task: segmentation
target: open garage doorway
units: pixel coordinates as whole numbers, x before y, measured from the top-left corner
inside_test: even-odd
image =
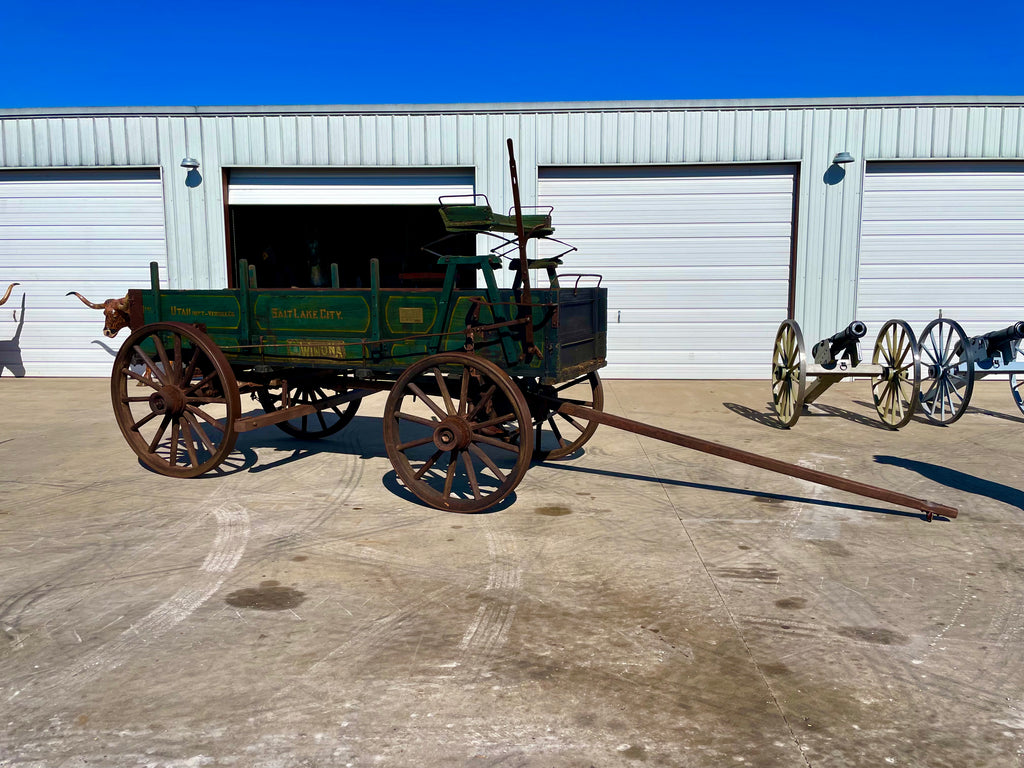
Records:
[[[239,260],[255,265],[259,287],[318,287],[331,285],[331,264],[338,264],[340,285],[344,287],[370,287],[370,259],[379,259],[381,287],[440,287],[445,267],[437,265],[437,257],[422,250],[423,246],[438,240],[446,234],[436,205],[239,205],[230,207],[231,245],[230,284],[236,285]],[[447,255],[473,255],[475,243],[470,236],[448,239],[438,251]],[[475,288],[475,269],[459,268],[458,288]]]
[[[437,257],[421,249],[446,235],[438,210],[440,196],[471,195],[474,191],[474,170],[465,168],[341,169],[230,169],[227,176],[228,196],[229,282],[237,284],[239,260],[255,265],[260,287],[325,287],[331,285],[331,265],[337,263],[341,287],[370,287],[370,259],[379,259],[381,287],[436,288],[442,284],[444,268],[437,264]],[[446,255],[473,255],[476,246],[472,237],[448,239],[437,251]],[[458,288],[476,287],[475,270],[467,269],[459,273]]]

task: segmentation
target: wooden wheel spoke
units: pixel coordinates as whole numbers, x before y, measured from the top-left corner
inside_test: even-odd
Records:
[[[152,337],[155,345],[158,357],[162,365],[168,381],[175,381],[173,366],[172,367],[163,343],[159,336],[154,334]],[[175,336],[176,339],[180,337]]]
[[[142,384],[150,387],[156,390],[160,389],[159,383],[154,381],[152,378],[143,376],[143,375],[131,370],[130,368],[123,368],[122,373],[128,377]]]
[[[493,396],[497,389],[497,385],[492,385],[487,391],[482,394],[480,398],[469,413],[465,415],[468,420],[472,421],[480,411],[489,405]]]
[[[433,435],[428,436],[411,440],[398,445],[397,450],[404,452],[410,449],[433,443]]]
[[[478,432],[479,430],[499,425],[514,420],[516,414],[512,413],[508,413],[489,420],[484,422],[471,423],[470,427],[474,432]]]
[[[179,438],[179,432],[180,428],[179,421],[175,419],[172,421],[169,451],[169,457],[168,461],[171,466],[176,466],[177,462],[177,458]]]
[[[157,412],[150,412],[139,420],[130,425],[131,430],[138,432],[140,428],[151,421],[159,415]]]
[[[464,367],[463,370],[460,385],[460,389],[458,415],[465,417],[468,409],[469,391],[470,378],[468,369]]]
[[[416,480],[420,480],[433,466],[442,455],[445,452],[438,450],[415,472],[414,477]]]
[[[164,414],[161,424],[148,444],[148,449],[150,453],[155,452],[161,441],[169,423],[171,422],[171,418],[168,414]]]
[[[219,420],[208,414],[201,409],[191,405],[187,405],[186,410],[193,415],[198,416],[223,433],[225,429],[224,425]]]
[[[196,467],[199,463],[197,453],[191,431],[187,427],[181,431],[183,435],[187,452],[191,466]]]
[[[438,419],[443,420],[448,416],[448,413],[434,402],[415,382],[409,382],[408,386],[409,390],[415,394],[432,411],[437,415]]]
[[[436,428],[438,422],[417,415],[399,411],[395,413],[395,418],[428,427],[432,429]]]
[[[174,334],[173,338],[172,367],[172,377],[176,372],[181,375],[183,366],[182,349],[182,340],[180,334]],[[178,379],[179,383],[182,379]]]
[[[452,400],[447,384],[446,380],[439,368],[435,368],[433,371],[434,376],[444,401],[445,407],[448,415],[453,415],[457,412]]]
[[[198,421],[193,414],[186,412],[183,417],[191,428],[198,436],[211,455],[215,454],[215,448],[214,444],[209,436]]]
[[[142,348],[140,344],[135,344],[134,350],[138,356],[142,359],[144,363],[157,378],[161,385],[165,386],[169,383],[165,372],[161,371],[159,367]]]
[[[500,483],[506,482],[506,476],[494,462],[488,454],[475,444],[471,443],[467,449],[480,459],[496,477]]]
[[[451,498],[453,483],[455,477],[457,465],[457,455],[454,453],[449,455],[449,462],[446,471],[443,492],[442,494],[444,499]]]
[[[474,433],[473,442],[477,443],[481,443],[513,453],[517,453],[521,450],[518,445],[495,438],[485,435]]]
[[[563,437],[555,419],[554,414],[548,418],[548,422],[552,433],[555,437],[560,447],[564,447],[568,444]]]
[[[215,371],[210,373],[200,380],[199,382],[193,383],[185,389],[183,391],[186,396],[192,396],[192,393],[214,380],[218,378],[218,373]]]
[[[472,460],[468,451],[462,451],[461,456],[470,486],[473,493],[474,499],[482,499],[477,476],[472,464]]]
[[[555,387],[555,392],[560,392],[578,385],[588,382],[589,375],[584,375],[571,381],[567,382]]]
[[[572,416],[565,414],[559,414],[563,420],[570,424],[575,428],[581,432],[587,428],[575,420]]]

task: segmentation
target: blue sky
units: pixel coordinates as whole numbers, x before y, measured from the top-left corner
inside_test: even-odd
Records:
[[[83,2],[11,0],[0,16],[0,108],[119,106],[417,104],[546,101],[731,99],[956,95],[1024,95],[1024,2],[828,2],[632,2],[433,2],[429,1],[295,2]]]

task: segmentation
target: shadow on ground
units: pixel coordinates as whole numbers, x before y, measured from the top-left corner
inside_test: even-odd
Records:
[[[987,497],[992,499],[1024,510],[1024,493],[1019,489],[945,467],[915,460],[885,455],[879,455],[874,458],[877,463],[895,466],[911,470],[935,482],[953,489]]]

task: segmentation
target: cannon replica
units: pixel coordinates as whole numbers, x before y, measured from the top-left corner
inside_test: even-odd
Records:
[[[21,283],[14,282],[9,285],[4,294],[0,299],[0,306],[7,302],[10,297],[14,287]]]
[[[1024,337],[1024,320],[1001,329],[969,338],[959,323],[944,317],[939,317],[929,323],[922,332],[921,341],[923,382],[919,405],[928,419],[939,424],[951,424],[961,417],[966,410],[972,396],[974,381],[994,374],[1009,374],[1010,390],[1018,407],[1024,414],[1024,377],[1024,360],[1017,359],[1021,341]]]
[[[331,288],[259,289],[253,268],[241,262],[238,288],[222,290],[162,290],[153,264],[149,290],[129,290],[125,298],[90,306],[113,310],[115,325],[124,321],[131,331],[114,359],[111,381],[112,404],[121,433],[142,462],[159,474],[192,478],[218,467],[232,452],[238,433],[270,425],[304,439],[322,438],[346,427],[364,397],[388,391],[382,423],[386,452],[403,486],[431,507],[456,512],[482,512],[503,500],[517,487],[532,461],[573,456],[602,424],[921,511],[926,516],[956,517],[955,508],[604,413],[599,369],[606,364],[607,288],[552,282],[548,288],[531,288],[529,269],[555,269],[550,260],[528,260],[526,241],[552,236],[551,211],[523,215],[512,143],[507,141],[514,208],[508,215],[496,214],[476,197],[464,205],[443,202],[442,215],[450,234],[496,235],[503,243],[484,256],[438,256],[446,274],[441,288],[382,288],[376,260],[371,260],[370,288],[340,288],[334,268]],[[516,248],[514,289],[499,289],[494,272],[510,244]],[[456,289],[456,267],[471,267],[481,272],[485,288]],[[248,394],[262,406],[262,413],[242,413],[241,394]]]
[[[907,424],[913,416],[921,383],[920,350],[913,329],[903,320],[890,320],[884,324],[876,339],[871,363],[862,363],[859,351],[859,341],[868,332],[865,323],[855,321],[841,331],[816,343],[812,348],[809,362],[801,330],[796,320],[786,319],[780,325],[776,336],[772,360],[772,398],[777,417],[784,427],[791,427],[797,422],[805,406],[814,402],[833,385],[847,377],[871,378],[872,396],[877,413],[887,427],[897,429]]]

